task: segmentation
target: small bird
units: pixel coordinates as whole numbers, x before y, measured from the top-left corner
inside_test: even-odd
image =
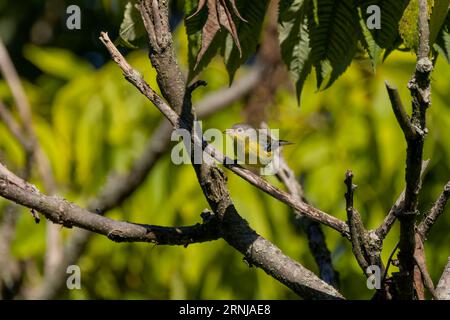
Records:
[[[240,163],[253,167],[260,168],[265,167],[273,161],[274,156],[273,152],[277,150],[281,146],[293,144],[292,142],[274,139],[269,135],[267,134],[268,130],[262,129],[258,130],[247,124],[235,124],[232,128],[224,131],[224,133],[231,137],[234,143],[234,153]]]

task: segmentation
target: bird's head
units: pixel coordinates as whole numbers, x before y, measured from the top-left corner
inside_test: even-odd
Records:
[[[250,132],[254,132],[255,129],[251,126],[247,124],[241,124],[236,124],[231,127],[233,128],[227,129],[223,132],[231,137],[238,137],[247,135]]]

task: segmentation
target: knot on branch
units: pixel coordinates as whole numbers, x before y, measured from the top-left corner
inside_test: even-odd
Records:
[[[419,59],[416,65],[416,71],[419,73],[428,75],[433,69],[433,64],[431,61],[428,57],[423,58]]]
[[[215,214],[209,210],[208,209],[204,209],[200,215],[200,216],[205,224],[206,223],[213,221],[211,220],[215,220]]]
[[[67,208],[67,206],[72,206],[72,204],[66,200],[56,196],[51,197],[54,198],[56,202],[60,202],[58,208],[54,213],[52,216],[48,216],[48,217],[51,221],[55,223],[63,226],[67,228],[72,228],[73,226],[73,222],[68,219],[68,215],[66,214]]]
[[[126,238],[126,236],[123,232],[123,231],[116,229],[112,229],[107,235],[107,237],[111,240],[115,242],[124,242]]]

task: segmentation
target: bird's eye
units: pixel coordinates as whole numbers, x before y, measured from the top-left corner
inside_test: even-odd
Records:
[[[243,129],[241,128],[239,128],[237,129],[238,133],[242,133],[243,131]]]

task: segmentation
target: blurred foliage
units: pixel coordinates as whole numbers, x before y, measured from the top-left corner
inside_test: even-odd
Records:
[[[276,101],[269,109],[269,126],[281,129],[280,137],[296,143],[284,151],[287,161],[302,180],[308,200],[320,209],[345,220],[344,170],[352,168],[358,187],[354,201],[368,229],[378,226],[404,187],[405,142],[391,109],[384,85],[384,79],[397,85],[406,106],[411,99],[406,85],[414,69],[415,58],[412,54],[395,52],[373,74],[370,61],[355,61],[337,82],[326,92],[317,92],[312,77],[305,81],[302,97],[302,109],[297,108],[295,89],[283,88],[277,92]],[[34,121],[40,141],[49,157],[59,185],[60,195],[82,206],[99,191],[110,171],[125,172],[139,155],[161,117],[158,111],[124,80],[116,65],[110,61],[98,69],[88,57],[77,54],[65,45],[41,46],[30,44],[21,47],[20,55],[38,70],[37,76],[23,79],[33,110]],[[79,263],[82,271],[82,290],[65,291],[60,298],[141,299],[263,299],[298,298],[295,294],[260,270],[246,266],[241,255],[223,241],[192,245],[187,248],[134,243],[117,244],[102,236],[95,235]],[[119,208],[108,214],[111,218],[141,223],[167,225],[193,224],[200,221],[199,214],[207,205],[190,165],[174,166],[167,154],[157,164],[142,187]],[[238,177],[227,172],[232,196],[238,210],[260,234],[272,241],[288,255],[313,270],[318,271],[308,249],[306,236],[294,228],[289,208],[259,191]],[[450,144],[447,137],[450,124],[450,92],[448,88],[450,67],[441,56],[432,75],[433,104],[428,113],[429,134],[426,141],[425,158],[431,159],[421,198],[421,212],[428,209],[450,177]],[[26,210],[21,211],[12,251],[16,258],[29,260],[36,267],[26,275],[26,285],[37,284],[41,278],[43,257],[45,253],[45,222],[36,226]],[[348,298],[360,299],[372,297],[373,291],[366,289],[366,280],[353,257],[349,242],[332,230],[324,228],[335,266],[340,273],[342,290]],[[427,261],[432,278],[437,281],[449,254],[450,212],[449,208],[434,227],[426,244]],[[0,122],[0,160],[14,171],[24,164],[24,155],[20,146]],[[227,71],[220,59],[215,58],[201,76],[210,85],[195,92],[194,98],[197,102],[206,94],[228,85]],[[236,103],[203,122],[203,127],[224,129],[242,120],[242,103]],[[129,61],[155,89],[155,73],[148,60],[146,50],[128,54]],[[188,71],[186,30],[176,29],[177,53],[184,69]],[[385,241],[383,257],[386,261],[398,238],[398,225]],[[12,99],[5,83],[0,80],[0,98],[12,106]],[[0,217],[7,202],[0,198]],[[246,72],[245,68],[238,71],[236,77]],[[64,229],[64,235],[68,236],[72,231]],[[282,188],[273,177],[269,180]]]

